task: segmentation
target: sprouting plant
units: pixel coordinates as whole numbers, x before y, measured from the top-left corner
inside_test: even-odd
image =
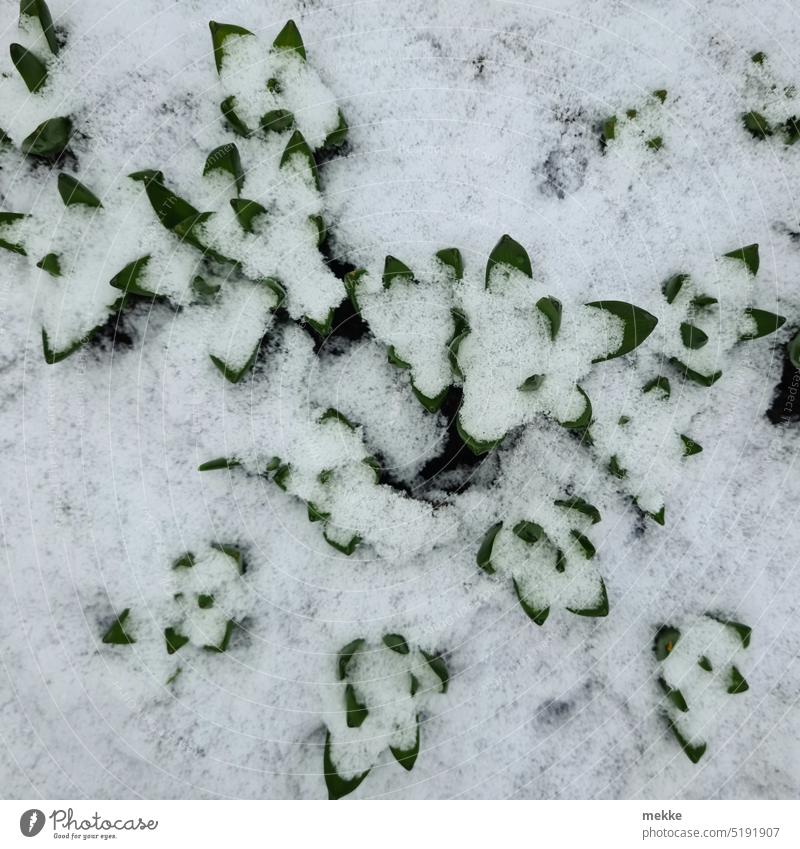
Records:
[[[712,730],[727,695],[743,693],[750,688],[735,662],[737,655],[750,645],[751,627],[713,614],[706,614],[696,620],[689,622],[680,629],[672,625],[663,625],[657,632],[653,647],[658,665],[658,685],[665,696],[665,715],[668,726],[690,760],[696,764],[706,751],[708,735]]]
[[[388,748],[398,763],[407,771],[412,770],[420,751],[421,726],[425,712],[438,693],[446,693],[449,678],[446,664],[442,656],[410,645],[401,634],[386,634],[379,643],[359,638],[347,644],[338,654],[337,669],[339,684],[335,687],[340,707],[329,722],[324,749],[323,770],[329,798],[338,799],[351,793],[362,783],[383,751]]]
[[[605,583],[597,570],[590,562],[595,555],[595,548],[587,535],[592,526],[602,519],[596,507],[578,496],[567,496],[541,508],[535,517],[513,517],[508,521],[497,522],[488,529],[477,553],[477,564],[486,573],[511,579],[518,600],[525,613],[538,625],[544,625],[553,605],[566,608],[572,614],[591,617],[608,616],[609,604]]]
[[[659,126],[662,116],[662,108],[667,99],[668,93],[664,88],[653,92],[639,107],[626,109],[623,113],[611,115],[603,121],[600,131],[601,148],[606,151],[619,145],[642,145],[652,151],[660,151],[665,144]]]
[[[713,385],[722,375],[721,364],[734,345],[772,334],[784,324],[785,318],[768,311],[750,306],[754,297],[754,283],[759,267],[759,251],[756,243],[728,252],[718,260],[712,277],[698,280],[686,273],[674,274],[663,283],[662,292],[671,309],[662,317],[661,332],[664,353],[680,375],[705,387]]]
[[[751,55],[746,77],[746,97],[748,101],[748,110],[740,115],[743,128],[754,138],[762,142],[770,137],[781,138],[787,146],[794,144],[800,136],[800,118],[798,114],[797,91],[795,85],[782,85],[777,81],[768,61],[767,55],[761,50]]]

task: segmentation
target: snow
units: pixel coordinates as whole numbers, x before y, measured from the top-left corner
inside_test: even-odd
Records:
[[[421,752],[409,773],[386,748],[395,730],[412,728],[412,707],[378,660],[361,669],[380,731],[353,747],[351,770],[375,764],[354,797],[641,798],[792,797],[800,784],[796,658],[798,623],[797,424],[772,425],[765,415],[781,372],[782,347],[797,329],[798,150],[776,135],[759,141],[742,127],[741,114],[757,108],[774,123],[791,117],[785,88],[800,80],[793,49],[800,27],[782,3],[727,0],[689,5],[548,3],[537,6],[463,2],[458,13],[419,2],[255,6],[242,2],[60,4],[50,6],[65,42],[40,93],[30,94],[5,59],[0,125],[16,144],[46,117],[70,114],[77,129],[64,166],[102,199],[102,210],[62,205],[50,169],[0,145],[1,209],[36,213],[15,228],[31,244],[30,259],[3,251],[0,269],[0,409],[4,488],[0,502],[4,546],[0,776],[8,797],[185,797],[322,798],[325,729],[344,734],[337,652],[358,636],[377,647],[385,633],[404,634],[414,650],[445,654],[451,685],[422,705]],[[591,560],[572,550],[573,573],[603,577],[609,616],[579,617],[565,609],[572,584],[544,588],[552,610],[542,627],[524,615],[508,573],[538,574],[546,561],[510,531],[519,520],[538,521],[555,540],[583,520],[553,503],[576,495],[596,505],[603,521],[579,526],[598,551]],[[225,272],[219,299],[203,300],[192,285],[199,253],[160,225],[133,171],[162,169],[168,186],[203,212],[221,253],[236,238],[244,275]],[[427,413],[411,389],[434,392],[448,378],[451,305],[463,308],[471,331],[459,348],[467,400],[462,421],[475,439],[506,436],[499,451],[425,481],[420,471],[443,454],[444,413]],[[234,93],[253,122],[274,102],[260,82],[275,73],[308,144],[318,148],[343,111],[350,128],[346,151],[321,162],[319,193],[301,159],[279,167],[289,132],[240,138],[225,127],[218,104]],[[168,656],[163,631],[181,620],[174,594],[187,591],[171,564],[186,551],[207,555],[216,611],[237,624],[225,653],[204,651],[205,625],[191,621],[191,643]],[[329,256],[368,270],[370,328],[362,338],[315,344],[301,317],[322,321],[347,293],[316,248],[316,213],[330,226]],[[142,253],[152,253],[155,285],[172,302],[131,304],[93,345],[52,366],[42,358],[42,323],[64,344],[104,321],[118,293],[107,281]],[[692,363],[724,372],[711,388],[684,379],[668,358],[687,355],[679,334],[687,302],[666,303],[661,283],[681,272],[720,303],[699,324],[711,339]],[[695,647],[734,657],[707,610],[753,627],[752,643],[734,659],[751,688],[739,696],[693,689]],[[242,197],[269,200],[258,240],[236,230],[225,174],[201,175],[208,152],[233,140],[247,169]],[[616,321],[586,304],[602,298],[635,303],[660,320],[650,339],[626,357],[591,365]],[[697,716],[716,715],[702,760],[692,764],[666,726],[659,674],[680,685]],[[236,22],[257,35],[228,42],[253,60],[236,80],[214,67],[208,20]],[[487,256],[505,232],[528,250],[534,277],[496,268],[503,280],[484,288]],[[475,564],[483,534],[501,520],[509,558],[494,576]],[[778,334],[739,344],[748,305],[788,317]],[[452,245],[460,248],[466,273],[459,286],[438,283],[434,255]],[[265,50],[290,17],[302,34],[309,60]],[[557,424],[580,411],[577,384],[593,402],[592,445]],[[39,36],[18,33],[16,2],[1,0],[2,52]],[[666,623],[684,635],[663,670],[652,654],[653,635]],[[259,344],[255,367],[237,386],[224,379],[208,354],[240,364]],[[534,304],[546,294],[563,303],[563,328],[553,341]],[[399,257],[418,283],[379,288],[386,255]],[[308,499],[331,515],[325,530],[337,542],[363,537],[350,557],[326,543],[321,522],[308,522]],[[640,112],[613,142],[600,147],[601,122],[632,107]],[[286,285],[288,316],[272,316],[273,298],[254,281],[274,275]],[[128,607],[134,645],[104,645],[102,635]],[[63,279],[30,269],[54,242],[65,256]],[[228,574],[214,542],[241,547],[248,571]],[[724,253],[755,242],[762,258],[757,276]],[[285,492],[265,470],[273,456],[290,465]],[[242,466],[200,474],[196,466],[218,457],[238,458]],[[641,389],[660,373],[671,380],[670,398]],[[541,372],[543,394],[518,392],[520,381]],[[613,452],[630,474],[620,481],[605,470]],[[703,453],[684,457],[681,433],[703,446]],[[666,504],[664,527],[642,515]],[[319,418],[333,407],[356,426]],[[412,370],[387,363],[390,344]],[[378,456],[382,481],[362,458]]]

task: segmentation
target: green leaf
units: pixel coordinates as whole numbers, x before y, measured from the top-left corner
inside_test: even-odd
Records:
[[[710,672],[712,671],[712,665],[710,661],[707,656],[703,655],[698,661],[698,665],[705,671]]]
[[[59,256],[54,253],[49,253],[35,265],[51,275],[55,277],[61,276],[61,270]],[[0,247],[4,244],[0,241]]]
[[[427,411],[431,413],[435,413],[439,411],[446,397],[449,387],[445,386],[443,390],[437,395],[433,397],[429,397],[424,394],[412,384],[412,391],[414,395]]]
[[[408,654],[410,650],[407,642],[403,636],[398,634],[388,634],[383,637],[383,642],[387,647],[393,651],[403,655]]]
[[[218,644],[214,645],[209,644],[202,647],[206,651],[216,653],[223,653],[227,651],[236,624],[230,619],[226,624],[225,631],[221,640]]]
[[[397,354],[394,346],[390,345],[387,349],[387,358],[389,363],[398,368],[403,369],[411,369],[411,364],[399,357]]]
[[[7,225],[12,224],[27,217],[25,213],[4,212],[0,212],[0,228]],[[23,245],[0,239],[0,248],[25,256],[27,255],[26,251]]]
[[[56,156],[62,153],[69,142],[72,132],[72,125],[70,119],[66,117],[55,117],[43,122],[29,135],[22,141],[20,147],[23,153],[33,156],[47,157]]]
[[[695,745],[690,744],[681,733],[674,722],[667,717],[668,726],[692,763],[698,763],[705,752],[707,747],[706,743]]]
[[[229,365],[220,358],[214,355],[209,355],[212,362],[215,366],[229,382],[236,384],[240,382],[243,378],[252,368],[257,358],[260,347],[260,341],[250,356],[243,366],[237,369]]]
[[[349,643],[341,649],[338,655],[337,667],[340,680],[345,680],[349,664],[355,654],[363,649],[366,643],[365,638],[357,638]]]
[[[164,632],[167,654],[172,655],[189,642],[189,638],[187,636],[180,634],[174,627],[167,627]]]
[[[496,570],[491,562],[493,547],[496,536],[503,526],[503,522],[501,521],[492,525],[485,534],[477,554],[477,565],[488,574],[494,574]]]
[[[544,530],[540,524],[530,521],[524,520],[517,523],[512,529],[514,534],[525,543],[530,544],[538,543],[541,539],[546,537]]]
[[[699,295],[693,298],[691,302],[694,307],[701,309],[711,306],[718,303],[718,299],[705,295]]]
[[[78,205],[83,205],[94,208],[103,207],[100,199],[84,185],[71,175],[63,172],[59,174],[57,184],[58,190],[65,206]]]
[[[539,626],[543,626],[548,617],[550,608],[549,607],[539,610],[530,605],[523,596],[519,586],[515,578],[512,578],[513,585],[519,602],[526,615]]]
[[[609,472],[614,476],[620,479],[624,479],[627,475],[627,470],[622,468],[616,455],[612,455],[609,461],[608,468]]]
[[[314,226],[317,232],[317,247],[321,247],[325,241],[327,234],[327,229],[324,220],[321,215],[316,214],[309,216],[309,220]]]
[[[616,130],[617,118],[615,114],[603,121],[601,132],[601,141],[604,145],[609,141],[615,139],[616,135]]]
[[[753,63],[761,65],[766,58],[766,54],[762,51],[759,51],[751,55],[751,60]]]
[[[751,110],[750,112],[742,114],[742,122],[746,130],[755,138],[759,140],[763,140],[772,135],[773,131],[767,119],[759,113]]]
[[[588,538],[576,529],[571,529],[570,534],[576,541],[582,550],[585,558],[588,559],[592,559],[596,553],[596,549]]]
[[[244,560],[243,555],[239,547],[235,545],[226,543],[220,543],[215,541],[210,544],[212,548],[224,554],[233,560],[239,574],[243,574],[246,570],[246,564]]]
[[[301,35],[294,21],[290,19],[285,25],[273,42],[274,47],[281,50],[289,50],[296,51],[304,61],[306,58],[306,53]]]
[[[301,133],[295,129],[281,157],[280,166],[282,167],[293,159],[298,156],[304,160],[308,167],[312,176],[316,189],[320,188],[319,176],[315,160],[311,150]]]
[[[263,115],[260,120],[261,127],[266,133],[273,132],[280,133],[285,132],[293,128],[295,124],[294,114],[284,109],[276,109],[268,112]]]
[[[558,500],[554,501],[554,505],[567,509],[575,510],[591,519],[593,525],[601,521],[601,515],[598,509],[593,505],[579,497],[574,496],[565,500]]]
[[[346,543],[341,543],[329,537],[326,532],[323,532],[323,536],[326,542],[332,547],[341,553],[347,556],[351,556],[362,541],[362,537],[355,535]]]
[[[602,577],[600,580],[600,602],[593,608],[576,609],[568,607],[566,609],[570,612],[577,615],[587,617],[606,617],[609,612],[609,603],[606,588]]]
[[[286,491],[287,487],[286,485],[291,471],[291,466],[287,463],[282,463],[276,469],[273,476],[273,481],[278,487],[284,491]]]
[[[13,63],[30,92],[36,92],[45,84],[47,77],[47,68],[45,64],[36,54],[17,43],[11,43],[10,48],[10,55]]]
[[[233,209],[239,224],[246,233],[254,234],[253,220],[257,217],[266,213],[266,209],[261,204],[256,201],[242,198],[232,198],[229,203]]]
[[[685,347],[694,350],[704,347],[708,342],[709,337],[700,329],[693,325],[683,321],[680,326],[680,330],[682,342]]]
[[[681,439],[684,445],[684,456],[692,456],[702,452],[704,448],[699,444],[686,435],[681,435]]]
[[[718,371],[710,375],[705,375],[693,370],[676,358],[672,357],[669,362],[674,366],[679,369],[683,377],[706,387],[710,387],[722,376],[722,372]]]
[[[127,633],[124,627],[124,624],[130,614],[130,609],[126,607],[118,616],[114,622],[108,629],[102,639],[103,644],[126,645],[135,643],[137,641]]]
[[[220,73],[224,57],[224,45],[226,40],[232,36],[254,35],[250,31],[239,26],[231,24],[224,24],[213,21],[209,21],[209,26],[211,33],[215,62],[218,73]]]
[[[419,690],[420,683],[417,677],[411,673],[409,673],[410,683],[410,694],[413,698]]]
[[[162,171],[144,170],[128,175],[131,179],[144,183],[146,193],[153,209],[164,227],[173,231],[180,224],[199,215],[199,211],[186,201],[178,196],[165,186]]]
[[[55,55],[59,53],[59,48],[50,11],[45,0],[21,0],[20,5],[20,15],[25,15],[36,18],[38,20],[50,50]]]
[[[487,265],[485,279],[485,287],[488,288],[491,274],[495,266],[499,265],[518,270],[528,277],[532,279],[532,269],[530,259],[524,248],[507,234],[504,234],[495,246],[490,255]]]
[[[706,613],[706,616],[734,630],[739,637],[743,648],[748,648],[751,640],[752,631],[751,627],[736,621],[728,620],[711,613]]]
[[[440,693],[444,694],[447,692],[449,681],[449,675],[446,663],[441,655],[430,654],[425,651],[420,649],[422,655],[431,671],[436,675],[440,682]]]
[[[663,140],[661,136],[657,136],[646,140],[646,148],[656,151],[662,149],[663,145]]]
[[[658,525],[664,526],[665,522],[665,506],[663,506],[655,513],[647,511],[643,511],[644,514],[655,521]]]
[[[669,305],[675,301],[683,286],[690,278],[688,274],[676,274],[666,280],[662,285],[662,291]]]
[[[744,263],[754,277],[758,272],[760,260],[759,257],[759,247],[757,242],[724,254],[724,257],[735,259]]]
[[[52,349],[49,343],[49,338],[44,328],[42,328],[42,342],[45,361],[49,364],[55,364],[67,358],[80,348],[88,339],[91,335],[91,332],[85,336],[72,343],[66,348],[59,351]]]
[[[536,391],[543,385],[546,375],[542,374],[534,374],[525,379],[522,384],[518,387],[518,391],[527,392],[531,392]]]
[[[322,511],[312,502],[308,500],[307,505],[307,510],[308,520],[313,523],[320,522],[327,522],[330,518],[331,513]]]
[[[338,110],[338,118],[337,127],[327,135],[323,143],[323,150],[330,151],[343,145],[346,141],[349,128],[345,118],[341,110]]]
[[[382,280],[384,289],[388,289],[394,283],[398,280],[404,280],[413,281],[414,277],[413,273],[405,263],[390,255],[385,258],[383,275]]]
[[[241,466],[241,462],[235,458],[220,457],[202,464],[197,469],[201,472],[228,469]]]
[[[671,653],[678,641],[681,635],[679,630],[673,626],[663,625],[657,632],[654,640],[653,649],[656,656],[657,660],[662,661]]]
[[[561,426],[570,429],[583,429],[588,428],[591,423],[592,417],[592,406],[591,401],[586,393],[580,386],[575,386],[579,393],[584,397],[585,403],[584,410],[578,418],[570,421],[560,422]]]
[[[469,326],[461,332],[454,335],[448,345],[448,357],[452,372],[458,378],[464,380],[464,374],[459,362],[458,357],[460,346],[463,340],[469,335],[470,331]]]
[[[738,694],[746,691],[749,689],[749,685],[736,666],[732,666],[730,671],[729,680],[729,685],[726,691],[730,694]]]
[[[657,377],[652,379],[643,387],[642,392],[647,393],[655,389],[659,390],[668,398],[671,396],[671,388],[669,380],[665,377],[660,375]]]
[[[366,273],[366,269],[361,268],[357,268],[345,274],[344,281],[344,287],[354,309],[358,312],[360,309],[357,298],[357,289],[360,278]]]
[[[562,305],[559,300],[551,296],[547,296],[538,300],[536,305],[540,312],[542,312],[550,322],[550,332],[551,340],[555,340],[560,329],[562,318]]]
[[[323,770],[327,789],[330,800],[336,800],[348,795],[356,790],[369,773],[369,769],[364,772],[349,779],[344,779],[338,774],[332,761],[331,752],[331,736],[329,730],[326,735],[323,762]]]
[[[245,138],[250,136],[252,132],[245,122],[241,119],[236,111],[236,97],[232,95],[223,100],[220,105],[220,110],[233,131],[237,134]]]
[[[460,437],[474,455],[479,456],[493,450],[499,446],[503,440],[504,436],[496,440],[488,441],[477,440],[467,433],[461,422],[461,417],[459,416],[456,422],[457,431]]]
[[[667,97],[668,92],[664,89],[654,90],[653,95],[663,104]]]
[[[800,369],[800,333],[798,333],[788,345],[786,350],[789,355],[789,360],[796,369]]]
[[[173,569],[191,568],[195,565],[196,559],[192,552],[187,552],[175,560],[172,565]]]
[[[109,281],[110,285],[115,288],[121,290],[126,294],[153,297],[154,293],[144,288],[139,284],[139,280],[143,273],[150,259],[149,255],[140,258],[128,264]]]
[[[345,425],[349,430],[354,431],[356,430],[356,425],[343,414],[334,408],[329,408],[319,417],[318,422],[323,423],[327,421],[335,421]]]
[[[244,173],[239,152],[235,144],[229,143],[218,147],[211,152],[206,161],[203,171],[204,176],[212,172],[219,170],[229,173],[233,177],[238,194],[244,185]]]
[[[360,703],[356,695],[354,687],[348,683],[345,689],[346,724],[350,728],[359,728],[366,719],[369,713],[366,705]]]
[[[460,251],[456,248],[446,248],[435,253],[436,257],[444,264],[451,268],[454,274],[455,279],[459,280],[463,279],[464,268],[463,261]]]
[[[623,337],[622,343],[616,351],[597,358],[592,361],[596,363],[622,356],[633,350],[639,345],[652,333],[658,322],[657,318],[641,308],[625,302],[617,301],[598,301],[585,304],[587,306],[607,311],[624,322]]]
[[[680,690],[672,688],[663,677],[659,677],[658,681],[659,685],[666,695],[669,700],[676,708],[682,712],[688,712],[689,709],[684,697]]]
[[[420,732],[419,717],[416,718],[416,739],[414,744],[410,749],[404,750],[390,746],[390,751],[400,765],[409,772],[412,769],[418,756],[420,748]]]
[[[760,338],[775,332],[785,323],[786,318],[763,310],[752,308],[747,308],[744,313],[751,318],[755,324],[755,331],[743,334],[739,337],[739,341],[746,341]]]

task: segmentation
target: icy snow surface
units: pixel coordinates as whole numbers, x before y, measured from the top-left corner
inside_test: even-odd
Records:
[[[1,209],[53,207],[49,226],[28,231],[32,245],[80,246],[83,264],[28,282],[26,258],[0,250],[0,438],[2,445],[0,616],[0,785],[7,797],[325,797],[322,762],[326,730],[344,724],[336,653],[355,638],[397,633],[427,653],[444,653],[451,679],[446,693],[421,702],[421,753],[407,773],[384,744],[414,713],[380,681],[408,672],[400,655],[364,661],[369,698],[389,701],[377,738],[363,741],[345,770],[378,760],[354,797],[672,798],[796,796],[800,787],[800,729],[797,424],[772,425],[765,415],[781,372],[784,346],[799,324],[800,145],[752,138],[739,117],[752,108],[777,123],[793,114],[800,19],[780,0],[706,0],[689,3],[620,2],[289,2],[110,0],[49,4],[65,42],[41,99],[29,94],[8,61],[8,44],[20,40],[16,0],[0,0],[2,127],[16,143],[53,113],[74,116],[77,173],[105,202],[101,211],[61,206],[48,171],[5,146],[0,159]],[[289,17],[297,20],[314,74],[305,81],[293,55],[275,61],[310,145],[319,147],[341,108],[350,126],[347,149],[320,166],[321,187],[273,207],[273,242],[241,238],[246,273],[258,278],[266,264],[298,279],[284,306],[290,317],[322,319],[346,292],[316,254],[309,216],[323,211],[335,257],[376,275],[373,334],[329,341],[316,353],[311,335],[286,316],[274,327],[267,294],[236,288],[219,305],[227,317],[221,332],[209,305],[184,306],[198,256],[159,225],[128,173],[159,167],[180,196],[223,208],[226,190],[200,174],[208,152],[231,139],[218,110],[223,93],[253,80],[217,79],[207,21],[239,23],[270,43]],[[753,638],[739,665],[750,690],[720,702],[705,757],[693,765],[668,731],[652,644],[660,625],[699,621],[707,610],[752,626]],[[402,259],[424,284],[437,250],[460,247],[466,270],[461,296],[473,333],[462,344],[465,395],[478,439],[509,435],[484,461],[423,481],[422,472],[444,452],[445,413],[426,413],[411,388],[433,395],[449,380],[450,295],[433,287],[381,302],[379,278],[387,253]],[[603,578],[611,610],[605,619],[569,614],[558,593],[543,627],[526,618],[504,568],[489,576],[475,562],[486,529],[504,521],[497,553],[530,573],[542,564],[509,529],[521,519],[546,524],[556,540],[578,526],[598,551],[585,565]],[[168,286],[172,305],[143,303],[124,313],[115,331],[54,366],[41,357],[42,322],[69,334],[101,324],[117,293],[106,281],[145,247],[158,254],[154,278]],[[660,284],[679,272],[720,301],[695,362],[724,374],[710,389],[686,381],[665,360],[681,352],[682,305],[666,303]],[[629,356],[598,364],[585,303],[603,298],[635,303],[660,319],[651,338]],[[534,273],[494,298],[481,287],[488,254],[504,232],[528,249]],[[517,388],[546,339],[534,303],[546,294],[564,303],[563,329],[545,364],[541,397],[519,400]],[[281,143],[237,139],[253,186],[272,198]],[[788,317],[776,335],[738,345],[746,305]],[[253,375],[233,386],[209,363],[209,351],[240,365],[269,326]],[[577,382],[592,401],[596,429],[590,446],[555,423],[581,412]],[[555,500],[584,497],[599,509],[603,521],[563,525]],[[120,216],[113,197],[138,199],[108,228],[119,240],[91,242],[92,218]],[[134,644],[104,645],[102,635],[127,607]],[[723,254],[753,242],[761,246],[758,276]],[[228,574],[213,542],[240,546],[247,570]],[[191,641],[172,656],[164,651],[163,628],[181,621]],[[239,623],[224,654],[202,650],[230,617]],[[171,565],[189,550],[215,575],[180,575]],[[180,613],[180,593],[214,595],[214,608]],[[252,121],[273,101],[256,87],[245,105]],[[671,381],[669,400],[641,387],[661,373]],[[363,541],[349,558],[326,543],[325,534],[344,544],[355,534]],[[290,467],[280,486],[263,472],[275,456]],[[224,456],[242,465],[200,474],[197,465]],[[600,126],[616,113],[620,133],[601,148]],[[622,481],[606,471],[613,454],[632,472]],[[682,457],[682,433],[704,447],[699,455]],[[370,458],[378,457],[390,481],[376,484]],[[412,370],[387,364],[389,344]],[[645,516],[666,504],[665,527]],[[309,522],[309,501],[330,518]],[[214,221],[222,248],[230,220]],[[71,283],[81,303],[63,297]]]

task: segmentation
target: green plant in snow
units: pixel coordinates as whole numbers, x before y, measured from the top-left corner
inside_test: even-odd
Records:
[[[759,251],[756,243],[729,252],[717,261],[715,279],[698,281],[686,273],[674,274],[661,285],[664,296],[671,309],[662,319],[663,349],[670,362],[682,376],[702,386],[710,387],[722,376],[721,362],[736,344],[772,334],[784,324],[786,318],[768,311],[750,306],[754,293],[754,281],[759,269]]]
[[[758,51],[752,55],[747,73],[746,84],[749,109],[741,115],[741,122],[744,129],[754,138],[761,141],[771,138],[781,138],[786,145],[793,145],[800,136],[800,121],[796,87],[792,85],[782,85],[777,82],[764,52]]]
[[[623,113],[611,115],[602,122],[600,133],[600,141],[604,152],[619,145],[640,144],[654,152],[662,149],[664,142],[658,127],[662,117],[662,108],[667,99],[668,93],[664,88],[653,92],[640,107],[626,109]]]
[[[544,508],[534,517],[513,517],[508,521],[500,521],[491,526],[484,536],[477,555],[477,564],[485,572],[511,581],[518,600],[525,613],[540,627],[544,624],[553,606],[563,607],[573,614],[589,617],[606,617],[610,611],[605,582],[591,562],[595,555],[595,548],[587,535],[592,526],[600,521],[601,515],[595,506],[578,496],[567,496]]]
[[[665,717],[669,728],[691,761],[696,764],[706,751],[708,735],[727,696],[744,693],[750,688],[734,661],[738,654],[750,645],[751,627],[710,613],[704,616],[679,628],[672,625],[663,625],[657,632],[653,647],[658,665],[658,685],[665,697]]]
[[[386,634],[379,643],[360,638],[349,643],[338,653],[337,668],[339,683],[337,687],[341,709],[330,722],[327,730],[323,759],[323,771],[330,799],[338,799],[351,793],[362,783],[383,751],[388,748],[398,763],[407,771],[412,770],[420,751],[420,735],[424,712],[437,694],[446,692],[448,685],[448,669],[442,657],[411,646],[401,634]]]

